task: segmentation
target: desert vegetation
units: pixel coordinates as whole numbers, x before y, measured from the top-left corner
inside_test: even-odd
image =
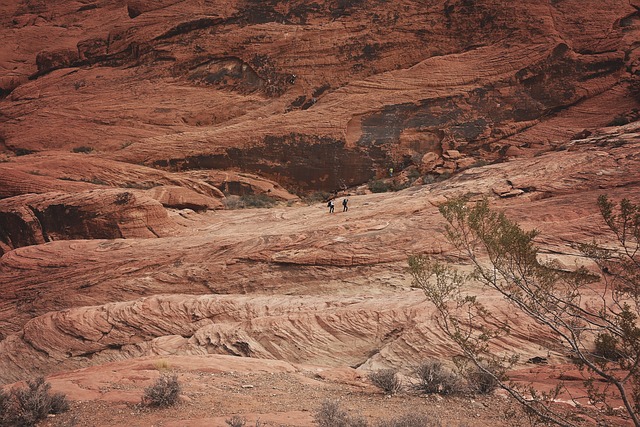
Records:
[[[372,371],[368,376],[369,380],[376,386],[382,390],[385,394],[390,395],[394,395],[402,390],[402,382],[398,375],[398,371],[394,369],[381,369],[383,370]]]
[[[151,407],[167,407],[175,404],[178,400],[180,394],[181,388],[176,375],[175,374],[163,373],[154,383],[154,384],[146,388],[142,400],[142,404]]]
[[[225,199],[225,207],[228,209],[236,209],[259,208],[267,208],[272,207],[276,204],[276,200],[266,195],[262,194],[246,194],[241,196],[227,196]]]
[[[584,390],[590,403],[604,413],[627,419],[636,426],[640,425],[640,329],[638,325],[640,294],[640,207],[625,198],[616,205],[605,196],[600,196],[598,203],[600,213],[616,244],[578,243],[573,246],[592,263],[569,272],[561,268],[556,261],[541,261],[535,239],[538,234],[536,230],[526,231],[503,214],[491,210],[487,199],[470,205],[463,197],[440,205],[440,212],[447,222],[445,234],[448,241],[472,263],[475,271],[468,276],[445,264],[425,256],[413,256],[409,261],[414,284],[423,290],[428,299],[436,308],[436,321],[441,330],[459,347],[464,361],[475,367],[470,376],[482,390],[500,386],[540,421],[566,426],[576,425],[571,418],[557,411],[552,402],[564,392],[561,382],[552,391],[544,392],[511,382],[505,373],[519,362],[519,354],[495,351],[494,341],[510,333],[511,325],[508,319],[499,318],[480,303],[476,297],[465,291],[465,283],[474,279],[504,297],[512,307],[557,340],[546,342],[548,351],[566,355],[583,372]],[[584,406],[578,404],[575,409],[580,412]]]
[[[421,394],[458,395],[488,394],[494,391],[499,384],[495,377],[503,378],[504,374],[497,371],[497,367],[483,366],[484,369],[478,369],[475,365],[467,363],[466,359],[456,358],[452,367],[448,367],[441,360],[431,359],[426,359],[412,368],[408,386],[405,387],[396,369],[383,369],[370,372],[368,376],[370,382],[381,390],[387,395],[395,395],[405,390]]]
[[[247,426],[247,419],[244,417],[238,415],[234,415],[229,418],[225,419],[225,423],[230,427],[243,427]],[[253,426],[258,427],[262,427],[266,425],[267,424],[262,423],[258,418],[253,425]]]
[[[384,179],[374,180],[370,181],[367,185],[371,192],[376,193],[395,192],[409,187],[410,182],[403,182],[401,183],[394,180]]]
[[[456,393],[461,391],[460,382],[460,378],[453,372],[444,366],[442,362],[437,360],[427,360],[414,367],[414,373],[417,381],[414,385],[414,389],[422,393],[429,394],[442,394],[444,395]]]
[[[365,418],[361,416],[350,414],[348,410],[343,409],[339,401],[330,401],[328,400],[323,402],[314,414],[314,423],[320,427],[440,427],[442,424],[435,418],[416,412],[410,412],[398,416],[376,421],[372,424]]]
[[[60,393],[51,393],[51,386],[42,376],[34,380],[28,380],[25,387],[14,387],[8,392],[4,392],[0,387],[0,427],[29,427],[34,426],[40,421],[44,419],[50,414],[59,414],[69,409],[69,404],[65,395]]]
[[[78,147],[74,147],[72,150],[73,153],[82,153],[87,154],[92,152],[95,150],[91,147],[87,146],[76,146]]]

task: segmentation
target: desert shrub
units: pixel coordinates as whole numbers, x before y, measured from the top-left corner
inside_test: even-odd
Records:
[[[234,195],[226,195],[225,199],[223,201],[225,208],[229,210],[241,209],[245,207],[244,206],[241,200],[240,196]]]
[[[157,360],[154,364],[155,369],[156,369],[161,372],[170,370],[171,369],[171,365],[169,361],[165,359]]]
[[[576,426],[575,419],[553,404],[565,390],[560,381],[549,392],[511,382],[501,374],[516,365],[520,354],[496,351],[495,342],[511,332],[513,326],[509,317],[497,316],[467,292],[466,283],[473,278],[486,287],[501,294],[516,313],[525,315],[536,324],[541,335],[551,334],[559,339],[544,343],[548,350],[570,354],[572,362],[581,370],[584,380],[582,392],[588,396],[590,403],[603,414],[624,418],[625,422],[640,427],[640,274],[640,204],[624,198],[617,204],[602,195],[597,202],[603,222],[617,243],[612,249],[597,242],[572,244],[594,264],[592,271],[583,266],[569,272],[559,268],[558,262],[539,259],[539,248],[535,245],[538,230],[526,231],[504,214],[491,210],[487,199],[470,205],[465,198],[451,200],[438,208],[447,222],[445,232],[446,239],[470,260],[474,267],[473,275],[464,274],[445,264],[421,255],[411,257],[409,263],[415,286],[420,287],[437,311],[437,323],[444,334],[457,345],[463,357],[491,376],[518,402],[524,406],[524,411],[536,422],[566,426]],[[577,404],[574,414],[593,414]],[[490,371],[485,366],[497,366],[500,370]]]
[[[422,183],[425,184],[431,184],[437,181],[434,175],[428,174],[429,175],[424,175],[422,178]]]
[[[400,182],[393,181],[390,186],[390,190],[394,192],[402,190],[407,188],[411,186],[411,181],[407,180],[406,181]]]
[[[474,365],[464,372],[464,376],[467,381],[470,391],[474,393],[483,394],[487,394],[492,392],[499,387],[500,383],[499,379],[504,378],[504,372],[497,366],[491,366],[485,362],[479,367]]]
[[[399,191],[403,189],[408,188],[411,184],[410,180],[399,182],[394,181],[378,180],[373,180],[367,184],[371,192],[376,193],[392,192]]]
[[[224,202],[226,208],[231,210],[235,209],[254,208],[266,208],[273,207],[276,203],[276,201],[264,194],[248,194],[240,196],[227,196]]]
[[[435,177],[435,181],[437,182],[441,182],[451,178],[452,174],[448,172],[444,172]]]
[[[374,193],[380,193],[387,192],[391,190],[391,185],[385,181],[383,180],[373,180],[368,183],[368,185],[369,189]]]
[[[369,424],[365,417],[359,416],[350,415],[348,419],[348,426],[351,427],[369,427]]]
[[[235,415],[228,419],[225,419],[225,422],[228,426],[233,427],[242,427],[246,426],[247,421],[246,418],[242,417],[238,415]],[[267,425],[258,419],[257,419],[254,426],[257,427],[264,427]]]
[[[341,408],[339,402],[335,401],[324,401],[314,415],[314,422],[320,427],[349,427],[349,416],[347,412]]]
[[[414,385],[417,390],[423,393],[430,394],[443,394],[443,395],[455,393],[460,391],[459,380],[456,374],[444,367],[442,362],[436,360],[428,359],[418,365],[414,369],[414,373],[417,378],[418,382]]]
[[[410,181],[414,181],[417,179],[421,177],[420,171],[417,168],[413,167],[407,171],[407,177]]]
[[[401,381],[398,376],[397,370],[393,369],[381,369],[383,370],[374,371],[370,373],[368,377],[371,382],[376,386],[382,390],[385,394],[389,395],[393,395],[397,393],[401,390],[402,386]]]
[[[12,426],[21,427],[34,426],[41,420],[46,418],[48,414],[58,414],[68,410],[69,406],[66,396],[60,393],[50,394],[51,385],[45,381],[42,376],[32,381],[27,381],[27,388],[13,388],[10,393],[0,393],[0,426]]]
[[[79,147],[74,147],[72,150],[72,152],[77,153],[89,153],[93,151],[93,148],[88,146],[77,146]]]
[[[353,416],[341,408],[339,402],[327,400],[323,402],[314,415],[314,422],[320,427],[368,427],[368,423],[365,418],[358,416]]]
[[[303,201],[308,204],[314,204],[318,202],[322,202],[328,200],[332,197],[331,193],[326,192],[322,191],[317,191],[312,193],[311,193],[303,198]]]
[[[594,350],[593,355],[597,358],[603,359],[607,361],[618,361],[620,357],[620,354],[618,350],[618,345],[617,341],[615,337],[608,333],[599,333],[594,341]]]
[[[156,381],[154,384],[146,388],[142,400],[142,404],[146,406],[157,407],[167,407],[177,403],[181,388],[176,375],[162,374]]]
[[[351,415],[346,411],[341,408],[339,402],[335,401],[324,401],[321,406],[314,415],[314,423],[321,427],[368,427],[369,423],[364,417]],[[423,414],[407,413],[406,414],[386,420],[381,420],[372,425],[376,427],[440,427],[443,425],[436,419],[432,419]]]
[[[132,200],[133,196],[133,194],[128,192],[124,192],[116,195],[116,199],[115,199],[114,203],[118,205],[123,205],[128,203]]]
[[[230,418],[225,420],[225,422],[228,426],[233,427],[243,427],[245,426],[247,421],[246,418],[242,417],[238,415],[234,415]]]
[[[271,207],[275,205],[276,201],[264,194],[248,194],[240,197],[243,202],[244,206],[249,208],[254,207],[258,208]]]
[[[60,414],[69,410],[69,402],[66,397],[63,393],[55,393],[51,395],[51,405],[50,414]]]
[[[392,418],[388,420],[379,421],[374,425],[377,427],[441,427],[442,425],[438,420],[432,419],[426,415],[420,414],[407,413],[398,417]]]

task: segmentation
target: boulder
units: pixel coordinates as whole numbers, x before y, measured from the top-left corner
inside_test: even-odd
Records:
[[[448,159],[456,160],[461,158],[462,156],[462,154],[457,150],[449,149],[451,150],[446,150],[443,156],[444,157]]]
[[[464,169],[468,168],[472,166],[478,162],[477,160],[471,157],[464,157],[456,160],[456,165],[457,169]]]
[[[427,152],[422,158],[420,164],[420,172],[424,174],[428,173],[434,170],[438,166],[442,165],[444,161],[437,153],[433,152]]]

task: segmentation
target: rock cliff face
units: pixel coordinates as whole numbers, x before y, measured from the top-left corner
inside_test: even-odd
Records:
[[[449,358],[454,351],[432,323],[432,309],[411,285],[405,262],[410,254],[425,253],[465,266],[440,235],[445,228],[436,206],[454,196],[488,197],[494,206],[529,229],[538,228],[541,254],[568,268],[584,262],[569,242],[611,241],[594,205],[599,195],[640,200],[640,145],[638,59],[640,4],[634,0],[503,1],[499,0],[367,1],[148,0],[114,1],[22,0],[0,4],[0,267],[0,383],[144,356],[188,356],[189,363],[207,355],[230,355],[299,363],[365,370],[391,366],[403,369],[427,356]],[[541,338],[524,319],[514,318],[517,329],[499,345],[537,357]],[[324,203],[302,203],[294,192],[309,195],[316,190],[349,192],[350,210],[329,215]],[[280,203],[272,209],[229,210],[230,196],[248,196],[265,194]],[[396,193],[370,194],[360,184],[389,176],[393,167],[393,185],[409,185]],[[470,283],[469,288],[497,313],[511,315],[502,300]],[[567,362],[564,354],[551,354],[551,364]]]
[[[391,167],[421,166],[425,173],[450,173],[460,166],[450,162],[421,165],[425,154],[455,149],[474,160],[494,160],[525,152],[535,153],[557,147],[584,130],[590,131],[633,113],[639,101],[628,93],[631,78],[637,69],[638,5],[628,0],[540,2],[517,2],[485,0],[369,2],[353,1],[243,1],[175,1],[17,2],[4,6],[0,65],[5,71],[0,84],[3,127],[0,149],[13,153],[79,148],[93,148],[101,157],[176,171],[199,169],[236,169],[257,173],[295,188],[328,190],[363,183]]]

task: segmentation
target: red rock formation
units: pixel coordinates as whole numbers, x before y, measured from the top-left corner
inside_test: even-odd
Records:
[[[589,2],[566,1],[549,5],[537,2],[439,1],[428,4],[406,0],[399,2],[375,2],[364,8],[357,2],[215,2],[97,2],[80,7],[62,1],[5,7],[7,18],[1,32],[7,48],[0,56],[0,66],[10,71],[2,81],[3,146],[10,151],[90,146],[116,159],[177,170],[234,168],[254,172],[296,187],[330,190],[367,181],[393,164],[397,169],[419,163],[426,153],[455,149],[475,158],[502,159],[511,145],[536,152],[560,145],[585,128],[593,130],[638,107],[638,100],[629,95],[626,81],[638,66],[633,44],[638,34],[637,10],[625,0]],[[15,51],[10,47],[24,41],[25,47]]]
[[[1,258],[0,279],[6,283],[0,305],[0,327],[7,336],[0,346],[1,371],[9,379],[18,379],[27,372],[49,372],[55,359],[57,369],[68,369],[133,356],[170,353],[185,354],[222,353],[340,366],[357,364],[366,369],[390,365],[403,366],[427,354],[444,358],[452,349],[429,323],[429,310],[420,292],[407,290],[406,256],[424,251],[451,257],[438,231],[444,226],[435,205],[448,198],[466,193],[493,198],[493,204],[527,228],[539,228],[542,253],[571,268],[580,259],[567,242],[607,239],[594,202],[603,192],[614,198],[639,198],[637,125],[611,130],[570,144],[565,151],[471,169],[446,181],[394,193],[351,196],[351,210],[329,216],[324,205],[239,211],[218,211],[181,219],[182,228],[170,238],[150,239],[60,241],[10,251]],[[536,356],[538,337],[533,336],[523,324],[521,333],[513,333],[503,345],[520,349],[525,355]],[[507,309],[489,293],[481,297],[498,311]],[[111,190],[115,198],[121,190]]]
[[[4,224],[0,231],[0,254],[19,247],[59,240],[78,239],[108,239],[168,236],[178,225],[170,219],[161,204],[137,191],[103,190],[91,190],[86,192],[72,193],[46,193],[39,195],[30,194],[0,200],[0,223]]]
[[[598,195],[640,198],[638,122],[618,126],[638,118],[637,76],[640,3],[623,0],[505,1],[486,0],[380,1],[121,1],[70,2],[57,0],[8,2],[0,6],[0,306],[0,382],[148,355],[231,355],[368,370],[388,366],[406,368],[426,355],[447,358],[455,351],[431,322],[431,310],[406,274],[407,255],[427,252],[453,263],[462,263],[440,235],[445,225],[437,212],[438,203],[462,194],[490,198],[493,205],[526,227],[540,229],[541,254],[569,268],[582,261],[567,241],[611,240],[594,206]],[[221,211],[224,194],[266,193],[283,202],[297,199],[284,189],[333,191],[387,176],[391,166],[398,181],[418,183],[414,171],[431,176],[431,185],[417,185],[397,193],[350,196],[350,210],[329,215],[324,205]],[[541,337],[491,294],[469,286],[495,312],[512,317],[517,328],[498,345],[537,357]],[[272,369],[294,370],[287,362],[264,362]],[[564,355],[552,353],[550,364],[567,362]]]

